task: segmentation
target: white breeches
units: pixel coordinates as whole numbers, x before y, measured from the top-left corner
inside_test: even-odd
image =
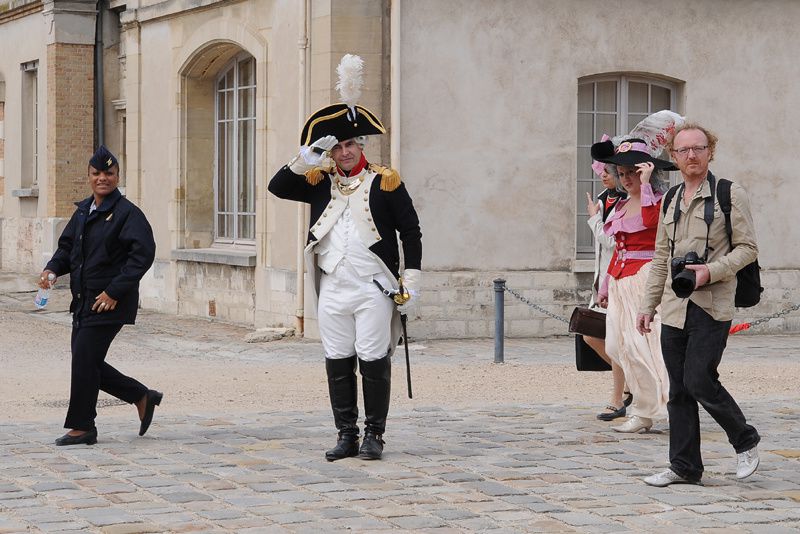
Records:
[[[359,276],[347,261],[342,261],[332,273],[321,275],[318,311],[318,323],[325,356],[329,359],[341,359],[356,355],[363,361],[374,361],[387,356],[391,345],[391,321],[395,306],[392,300],[382,293],[371,280],[376,279],[384,288],[391,288],[391,284],[385,275],[381,273],[366,277]]]

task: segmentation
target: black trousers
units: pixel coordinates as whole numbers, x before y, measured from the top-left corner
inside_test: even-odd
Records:
[[[95,427],[96,407],[99,390],[101,390],[128,403],[139,401],[147,393],[148,388],[136,380],[124,375],[104,361],[111,343],[123,326],[119,324],[87,327],[73,327],[71,341],[72,359],[70,401],[64,428],[89,431]]]
[[[745,452],[759,443],[760,437],[755,428],[746,423],[745,417],[736,402],[719,381],[718,367],[726,345],[731,321],[715,321],[708,313],[690,301],[688,305],[685,325],[683,330],[662,324],[661,341],[663,357],[670,381],[670,392],[667,406],[670,426],[670,455],[671,470],[689,480],[696,481],[701,478],[704,471],[700,447],[701,440],[698,402],[710,414],[726,433],[729,441],[737,453]]]

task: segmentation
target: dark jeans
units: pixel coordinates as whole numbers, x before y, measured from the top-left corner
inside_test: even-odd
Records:
[[[723,429],[736,452],[741,453],[757,445],[760,439],[756,429],[747,424],[744,416],[736,402],[719,381],[718,366],[725,348],[731,321],[716,321],[701,308],[690,301],[688,305],[685,325],[683,329],[662,325],[661,342],[663,356],[670,381],[669,401],[667,405],[670,429],[670,456],[671,470],[688,480],[697,481],[702,477],[703,466],[700,448],[701,439],[698,406],[698,401]]]
[[[70,401],[64,428],[80,430],[91,430],[95,427],[96,407],[99,389],[129,403],[138,401],[147,393],[148,388],[134,379],[122,374],[104,361],[110,345],[116,335],[121,330],[122,324],[77,328],[73,327],[71,341],[72,359]]]

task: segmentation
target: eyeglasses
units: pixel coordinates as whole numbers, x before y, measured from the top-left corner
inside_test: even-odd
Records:
[[[676,153],[682,157],[686,157],[691,149],[695,155],[700,155],[704,153],[708,149],[708,145],[697,145],[699,146],[686,147],[672,150]]]

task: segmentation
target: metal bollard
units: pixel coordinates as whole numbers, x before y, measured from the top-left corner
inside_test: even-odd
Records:
[[[495,348],[494,363],[504,363],[504,298],[505,284],[506,280],[498,278],[494,280],[495,302]]]

